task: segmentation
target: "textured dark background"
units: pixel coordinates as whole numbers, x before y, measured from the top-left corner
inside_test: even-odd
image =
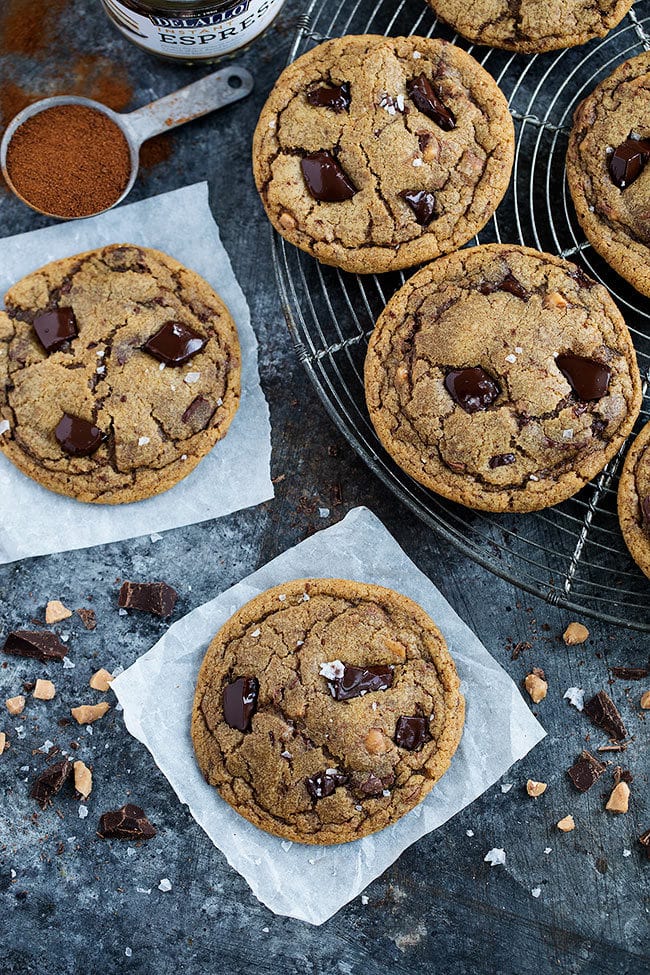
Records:
[[[81,970],[169,974],[184,971],[369,974],[430,969],[448,973],[636,973],[648,970],[648,869],[635,838],[648,827],[647,728],[637,704],[644,686],[617,681],[610,689],[635,740],[621,760],[635,774],[629,815],[616,818],[602,811],[612,781],[609,773],[584,797],[573,791],[565,772],[591,735],[593,748],[605,739],[561,695],[573,684],[592,692],[608,685],[608,666],[647,664],[648,638],[588,621],[590,640],[570,649],[560,639],[570,617],[487,574],[422,527],[365,468],[329,421],[295,358],[277,299],[270,255],[270,236],[251,178],[249,156],[253,125],[269,88],[284,64],[302,3],[290,0],[273,30],[240,59],[256,74],[257,88],[248,100],[181,129],[154,147],[130,200],[208,178],[215,217],[249,302],[259,343],[262,381],[271,408],[276,499],[254,510],[168,533],[154,544],[148,536],[113,545],[24,561],[1,569],[0,634],[42,618],[46,600],[59,597],[70,608],[93,606],[98,618],[97,631],[87,633],[76,616],[56,628],[68,634],[73,671],[7,657],[0,670],[0,700],[21,692],[21,682],[48,675],[58,686],[54,702],[29,701],[20,718],[0,717],[11,746],[0,759],[0,972],[63,975]],[[367,889],[368,904],[355,900],[320,929],[273,915],[255,899],[183,808],[143,747],[130,738],[116,709],[88,731],[57,724],[73,705],[99,698],[86,684],[97,667],[129,666],[169,625],[141,615],[117,615],[118,579],[165,579],[180,592],[174,619],[210,598],[314,530],[327,526],[360,502],[369,506],[518,682],[536,665],[546,669],[550,695],[537,710],[549,737],[506,776],[507,794],[497,785],[444,827],[419,842]],[[0,105],[5,125],[13,111],[32,97],[73,89],[134,107],[181,86],[205,71],[158,62],[129,45],[110,26],[97,2],[11,2],[2,7],[35,23],[31,47],[0,12]],[[62,749],[79,740],[77,756],[93,766],[95,785],[84,821],[68,793],[43,814],[28,797],[29,783],[47,762],[37,750],[48,738]],[[99,813],[129,800],[141,803],[159,829],[157,838],[140,846],[95,837]],[[4,191],[0,192],[0,234],[7,235],[47,224]],[[524,792],[528,776],[549,782],[547,794],[533,802]],[[490,868],[482,858],[494,845],[507,850],[506,866]],[[570,811],[576,817],[577,831],[561,835],[553,825]],[[157,890],[162,877],[171,879],[171,893]],[[530,644],[512,661],[512,645]]]

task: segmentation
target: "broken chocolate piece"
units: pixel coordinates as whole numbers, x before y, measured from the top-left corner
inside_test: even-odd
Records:
[[[617,188],[624,189],[638,178],[650,158],[650,140],[628,138],[615,149],[609,156],[609,173],[612,181]]]
[[[98,449],[104,439],[102,431],[91,422],[79,417],[64,413],[54,431],[54,435],[62,450],[72,456],[78,457],[90,455]]]
[[[432,221],[437,216],[435,196],[431,192],[425,191],[417,191],[413,190],[402,193],[402,197],[414,213],[416,220],[420,225],[425,227],[429,225]]]
[[[259,683],[256,677],[246,676],[237,679],[233,682],[226,685],[223,690],[223,699],[224,719],[231,728],[244,732],[249,729],[252,716],[256,709],[259,691]]]
[[[601,728],[612,738],[618,740],[627,737],[627,731],[619,712],[611,698],[602,690],[584,704],[584,712],[596,726]]]
[[[309,104],[315,107],[325,107],[337,113],[349,110],[351,99],[350,84],[344,81],[340,86],[328,85],[315,88],[308,92],[306,97]]]
[[[489,466],[492,470],[502,466],[510,465],[516,462],[516,456],[512,453],[504,453],[506,454],[494,455],[489,462]]]
[[[34,658],[44,662],[63,659],[67,653],[67,648],[60,640],[56,634],[46,631],[38,631],[20,630],[9,633],[4,644],[3,651],[8,654],[25,657]]]
[[[207,343],[207,339],[185,324],[173,321],[167,321],[162,327],[143,344],[142,349],[158,360],[170,366],[182,365],[204,348]]]
[[[501,389],[481,366],[451,370],[446,374],[444,385],[454,401],[469,413],[486,410],[500,395]]]
[[[310,195],[315,199],[322,202],[341,202],[349,200],[356,194],[357,190],[335,157],[328,150],[321,150],[305,155],[301,161],[301,169]]]
[[[428,736],[427,720],[421,716],[406,716],[402,715],[398,719],[396,726],[395,739],[396,745],[410,751],[416,750],[427,740]]]
[[[611,374],[610,368],[598,361],[587,357],[578,356],[571,353],[566,353],[556,356],[556,364],[573,389],[578,398],[584,401],[598,400],[604,396],[608,390]]]
[[[393,667],[389,665],[377,665],[364,668],[344,663],[344,671],[342,677],[328,678],[327,682],[333,698],[338,701],[345,701],[372,692],[384,690],[392,686],[393,678]]]
[[[86,629],[91,631],[96,629],[97,624],[95,610],[88,608],[78,608],[76,611]]]
[[[59,308],[54,310],[41,313],[36,316],[33,322],[33,328],[42,346],[47,353],[57,351],[78,334],[75,316],[72,308]]]
[[[163,582],[141,583],[126,581],[122,584],[117,602],[120,608],[133,609],[148,612],[163,618],[171,615],[175,606],[177,598],[177,592],[170,586]]]
[[[317,800],[332,795],[337,787],[344,785],[348,782],[348,776],[339,772],[333,768],[328,770],[316,773],[315,775],[306,779],[306,786],[308,791],[313,798]]]
[[[643,680],[650,674],[650,671],[646,668],[637,668],[621,666],[614,666],[609,668],[613,676],[618,679],[634,681]]]
[[[602,775],[606,768],[604,764],[600,762],[587,751],[583,751],[580,757],[572,767],[567,770],[568,774],[577,790],[583,793],[588,791]]]
[[[150,839],[156,835],[156,829],[146,816],[142,808],[136,805],[128,803],[116,810],[107,812],[101,815],[97,834],[102,838],[109,838],[126,839],[134,841]]]
[[[507,292],[523,300],[528,300],[529,294],[516,278],[510,272],[499,282],[484,282],[479,286],[479,290],[483,295],[488,295],[500,290]]]
[[[61,789],[72,772],[73,768],[72,762],[65,760],[47,767],[34,781],[30,791],[30,796],[38,802],[42,809],[46,808]]]
[[[406,88],[409,96],[418,110],[431,119],[441,128],[446,131],[451,131],[456,127],[456,121],[454,115],[444,104],[425,75],[421,74],[418,78],[407,81]]]

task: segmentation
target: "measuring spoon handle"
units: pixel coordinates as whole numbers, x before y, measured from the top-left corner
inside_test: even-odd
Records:
[[[246,97],[253,90],[254,80],[249,71],[238,64],[233,63],[183,88],[122,116],[122,120],[137,145],[156,135]]]

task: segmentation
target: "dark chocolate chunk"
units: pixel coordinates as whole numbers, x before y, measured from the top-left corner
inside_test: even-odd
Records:
[[[512,453],[507,453],[503,454],[495,455],[489,460],[489,467],[493,469],[504,466],[510,465],[516,462],[516,456]]]
[[[611,180],[617,188],[624,189],[638,178],[650,158],[650,140],[628,138],[615,149],[609,156],[609,172]]]
[[[593,279],[588,277],[578,266],[572,271],[571,271],[569,276],[573,278],[580,287],[589,290],[596,286],[597,282]]]
[[[445,386],[454,401],[469,413],[485,410],[496,400],[502,390],[481,366],[467,368],[451,370],[445,377]]]
[[[367,777],[367,778],[358,784],[356,788],[358,792],[359,792],[366,796],[375,796],[381,794],[384,789],[384,784],[382,780],[371,772]]]
[[[246,676],[239,678],[225,686],[223,690],[223,699],[224,719],[229,726],[243,732],[249,729],[252,716],[256,709],[259,691],[259,683],[256,677]]]
[[[646,524],[650,524],[650,496],[649,496],[642,499],[641,503],[641,507],[643,518]]]
[[[429,225],[434,218],[438,216],[435,197],[433,193],[426,191],[419,191],[413,190],[404,192],[402,196],[413,212],[417,221],[420,225],[425,227]]]
[[[13,655],[38,659],[42,662],[47,662],[51,660],[61,660],[68,652],[67,648],[60,640],[56,634],[48,631],[38,631],[20,630],[8,633],[3,649],[5,653]]]
[[[91,422],[79,417],[64,413],[54,432],[56,439],[63,451],[72,456],[88,456],[98,449],[104,439],[102,431]]]
[[[577,790],[583,793],[588,791],[595,783],[605,771],[606,766],[595,758],[587,751],[583,751],[580,757],[573,766],[567,770],[568,774]]]
[[[204,348],[208,340],[185,324],[173,321],[167,321],[162,327],[143,344],[142,349],[158,360],[170,366],[182,365]]]
[[[307,100],[309,104],[315,107],[325,107],[337,113],[349,110],[351,99],[350,84],[344,81],[340,86],[332,85],[321,86],[313,89],[307,93]]]
[[[636,681],[644,679],[650,674],[650,671],[646,668],[637,668],[622,666],[614,666],[609,669],[614,677],[623,680]]]
[[[92,631],[96,629],[97,624],[95,610],[88,608],[81,608],[76,610],[77,615],[79,616],[85,628]]]
[[[600,727],[613,739],[619,740],[627,737],[627,731],[619,712],[614,703],[605,691],[601,690],[592,698],[584,704],[584,712],[596,726]]]
[[[341,202],[349,200],[356,194],[357,190],[335,157],[328,150],[321,150],[305,155],[301,161],[301,169],[309,192],[314,199],[323,202]]]
[[[128,803],[116,810],[107,812],[101,815],[97,832],[101,838],[108,838],[125,839],[134,841],[150,839],[156,835],[156,829],[148,819],[141,807]]]
[[[47,767],[34,781],[30,791],[30,796],[35,799],[43,809],[47,807],[63,786],[73,770],[73,764],[67,759]]]
[[[177,598],[177,592],[170,586],[163,582],[141,583],[126,581],[121,586],[118,598],[119,608],[134,609],[150,613],[164,618],[170,616],[175,606]]]
[[[72,308],[59,308],[51,311],[47,311],[37,315],[33,322],[33,328],[44,350],[48,353],[58,350],[78,334],[75,316]]]
[[[182,414],[182,421],[190,426],[195,433],[206,428],[210,421],[215,411],[215,406],[207,399],[203,396],[199,395],[192,401]]]
[[[559,369],[567,380],[578,398],[584,401],[598,400],[607,394],[611,375],[611,370],[605,364],[593,359],[564,352],[556,357],[556,363]]]
[[[428,739],[428,724],[426,718],[419,716],[406,716],[402,715],[398,719],[396,726],[395,739],[396,745],[410,751],[416,750]]]
[[[637,838],[639,843],[645,851],[646,856],[650,861],[650,829]]]
[[[529,294],[516,278],[510,272],[499,282],[491,282],[485,281],[479,286],[479,290],[482,294],[486,295],[494,293],[499,290],[507,292],[523,300],[528,300]]]
[[[406,88],[409,96],[418,110],[431,119],[441,128],[446,131],[451,131],[456,127],[456,121],[454,115],[444,104],[425,75],[421,73],[419,77],[407,81]]]
[[[339,772],[333,768],[328,770],[316,773],[315,775],[306,779],[306,786],[308,791],[313,798],[317,800],[333,794],[338,786],[345,785],[348,781],[348,776]]]
[[[338,701],[348,700],[368,693],[384,690],[392,686],[393,678],[393,667],[389,665],[378,665],[366,667],[359,667],[344,663],[344,674],[340,677],[326,679],[333,698]]]
[[[634,777],[630,770],[620,766],[616,766],[613,773],[614,782],[616,786],[622,781],[628,784],[632,784],[634,780]]]

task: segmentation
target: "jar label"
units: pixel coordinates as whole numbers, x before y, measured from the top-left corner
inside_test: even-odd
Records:
[[[124,35],[135,43],[154,53],[185,59],[219,57],[246,45],[262,32],[271,22],[285,0],[242,0],[232,3],[228,8],[198,16],[168,16],[146,15],[136,12],[119,0],[102,0],[107,13]]]

